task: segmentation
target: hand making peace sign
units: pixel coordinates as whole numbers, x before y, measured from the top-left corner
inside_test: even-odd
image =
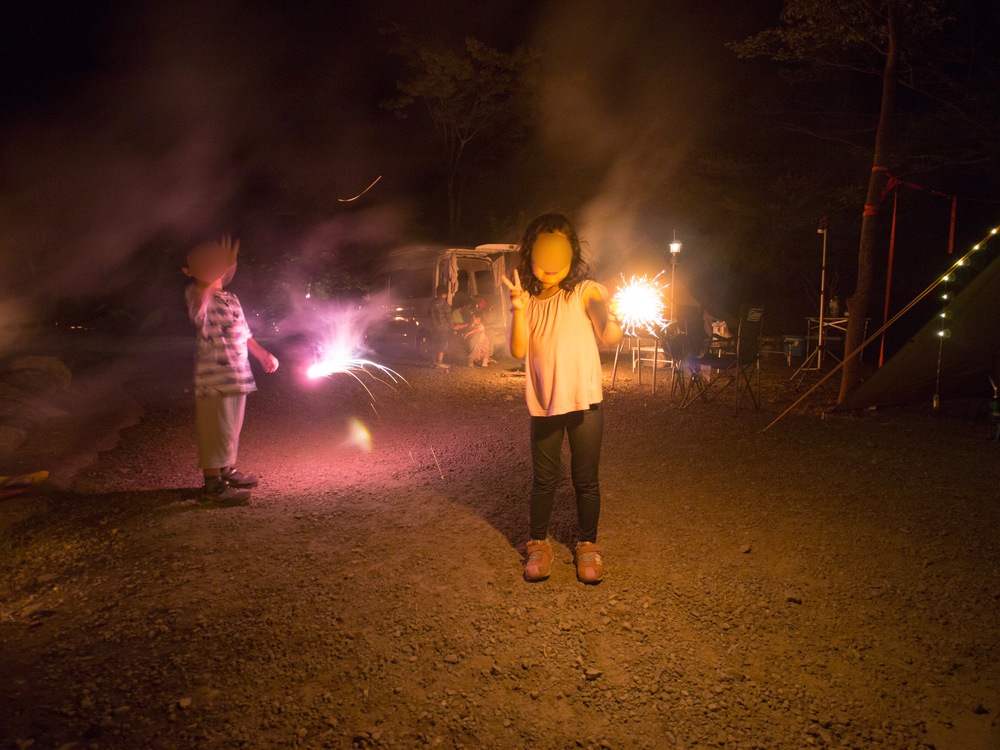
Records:
[[[522,288],[517,268],[513,270],[513,281],[509,280],[506,275],[501,275],[501,280],[510,291],[510,297],[513,310],[524,310],[530,297],[530,293],[526,290]]]

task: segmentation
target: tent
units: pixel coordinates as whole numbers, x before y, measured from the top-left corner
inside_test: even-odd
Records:
[[[702,307],[701,302],[691,291],[689,287],[678,274],[674,278],[673,300],[675,305],[680,306],[687,306]],[[671,296],[671,292],[668,286],[664,294],[665,299],[669,300]]]
[[[1000,260],[994,260],[973,279],[965,289],[958,294],[948,308],[951,314],[943,326],[951,335],[941,338],[942,322],[940,318],[932,319],[893,357],[869,379],[863,383],[839,405],[837,409],[846,410],[919,402],[931,403],[935,392],[943,399],[970,396],[991,396],[990,375],[996,379],[1000,365]],[[940,353],[940,373],[938,377],[938,359]]]

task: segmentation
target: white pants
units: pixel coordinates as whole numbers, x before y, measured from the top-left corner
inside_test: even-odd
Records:
[[[195,398],[196,426],[198,447],[199,469],[218,469],[235,466],[237,458],[239,439],[245,412],[246,394],[221,395]]]

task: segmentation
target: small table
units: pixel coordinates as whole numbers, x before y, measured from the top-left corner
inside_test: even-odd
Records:
[[[820,322],[820,317],[806,317],[807,331],[805,345],[805,352],[807,360],[811,352],[813,340],[819,342]],[[825,340],[827,331],[838,331],[846,334],[849,318],[845,316],[827,316],[822,319],[822,325]],[[867,330],[870,318],[865,317],[864,322],[863,340],[867,339]],[[842,362],[841,358],[837,356],[824,347],[825,351],[829,352],[838,362]],[[861,361],[861,355],[858,360]]]
[[[612,376],[611,388],[614,388],[616,379],[619,354],[627,342],[632,355],[633,370],[637,373],[638,385],[642,384],[641,374],[644,363],[651,363],[653,368],[652,377],[652,394],[655,395],[657,370],[661,361],[673,369],[674,362],[667,348],[663,347],[658,337],[649,334],[639,335],[623,336],[616,348]],[[643,346],[643,341],[648,342]],[[652,342],[652,348],[648,343]],[[652,357],[650,358],[650,348]]]

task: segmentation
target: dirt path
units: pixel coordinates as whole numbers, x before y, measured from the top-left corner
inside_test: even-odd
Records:
[[[827,419],[793,417],[762,437],[758,432],[789,399],[782,370],[771,376],[767,411],[733,418],[718,404],[696,404],[684,412],[625,377],[607,401],[601,536],[610,573],[599,587],[576,582],[570,554],[576,516],[568,487],[560,495],[553,528],[558,564],[550,581],[530,586],[520,578],[529,473],[523,381],[499,370],[434,371],[402,366],[410,386],[396,393],[378,385],[377,418],[358,385],[342,379],[303,387],[289,368],[266,380],[250,402],[242,452],[244,467],[261,473],[263,483],[247,507],[205,508],[194,502],[193,442],[183,366],[173,360],[131,389],[147,413],[99,462],[77,475],[70,491],[52,491],[0,537],[0,660],[0,746],[46,748],[411,747],[558,748],[924,748],[984,750],[1000,747],[1000,517],[1000,449],[970,417],[899,412]],[[351,417],[368,425],[374,447],[366,453],[351,441]]]

